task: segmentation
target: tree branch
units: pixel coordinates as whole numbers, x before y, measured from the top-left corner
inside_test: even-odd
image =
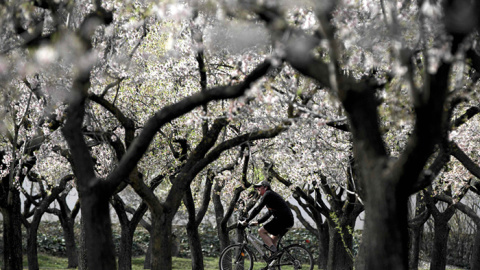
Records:
[[[213,88],[204,92],[200,92],[186,98],[174,104],[165,107],[148,120],[144,128],[138,137],[134,141],[127,151],[126,155],[121,159],[118,165],[112,173],[107,177],[107,182],[112,186],[116,186],[128,176],[148,148],[153,138],[161,127],[167,123],[189,112],[198,106],[205,104],[211,101],[225,99],[235,98],[241,96],[246,90],[250,88],[251,84],[265,75],[268,71],[271,65],[270,61],[268,60],[258,66],[242,83],[231,86]]]

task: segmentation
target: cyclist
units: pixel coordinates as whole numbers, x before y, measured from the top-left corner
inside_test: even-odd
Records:
[[[264,222],[273,215],[273,219],[258,230],[258,232],[263,241],[270,249],[273,253],[277,252],[277,244],[281,236],[287,232],[294,224],[294,220],[293,215],[286,201],[277,193],[272,190],[269,182],[265,180],[254,185],[254,187],[261,197],[260,200],[254,208],[246,220],[239,223],[243,226],[246,226],[262,209],[265,205],[269,211],[264,216],[255,221],[251,222],[252,225],[262,224]]]

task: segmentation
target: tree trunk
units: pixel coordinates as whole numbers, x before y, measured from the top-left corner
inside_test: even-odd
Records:
[[[204,268],[203,255],[201,242],[200,237],[198,230],[201,218],[198,222],[197,220],[195,207],[195,203],[193,197],[192,192],[190,187],[188,187],[183,201],[188,213],[188,222],[186,227],[188,240],[191,253],[192,266],[192,270],[203,270]]]
[[[414,208],[415,209],[413,218],[409,220],[409,254],[409,270],[418,270],[420,249],[424,229],[424,225],[430,216],[430,211],[426,204],[425,199],[425,193],[419,192],[416,196],[416,202]]]
[[[480,269],[480,227],[477,223],[477,231],[475,235],[475,240],[474,244],[472,248],[472,255],[470,261],[470,269]]]
[[[152,212],[152,226],[153,224],[152,233],[153,242],[152,249],[152,264],[151,266],[153,270],[171,270],[172,268],[172,219],[168,218],[166,214],[159,216],[155,216]]]
[[[132,252],[134,229],[133,229],[127,224],[121,224],[121,233],[120,248],[118,256],[118,264],[119,270],[131,270],[132,268]]]
[[[446,268],[448,251],[447,247],[448,241],[448,237],[450,230],[447,219],[446,223],[443,219],[436,219],[434,227],[434,241],[432,249],[430,268],[432,270],[445,270]]]
[[[86,257],[87,260],[88,270],[94,270],[98,269],[104,270],[117,269],[116,265],[115,250],[112,237],[112,232],[110,216],[109,199],[100,193],[101,188],[93,188],[88,192],[80,193],[81,203],[82,208],[81,212],[84,219]]]
[[[329,244],[330,240],[329,235],[329,230],[328,225],[324,224],[318,224],[317,222],[317,232],[319,241],[318,246],[318,263],[319,269],[326,269],[328,265],[329,249]]]
[[[376,179],[376,185],[367,185],[367,194],[368,198],[365,202],[365,226],[364,233],[362,237],[362,250],[360,255],[364,257],[359,260],[359,264],[356,265],[356,270],[385,269],[394,270],[404,270],[408,268],[408,237],[407,220],[408,208],[407,204],[408,196],[397,190],[398,188],[393,185],[388,184],[388,179]],[[360,264],[364,261],[364,265]]]
[[[112,200],[111,203],[115,210],[121,227],[121,234],[119,251],[118,258],[118,266],[120,270],[131,270],[132,266],[132,259],[131,261],[132,254],[132,250],[134,230],[135,227],[131,225],[127,216],[125,206],[123,200],[117,195],[115,195]]]
[[[59,203],[60,210],[60,214],[58,215],[60,223],[62,227],[64,240],[65,240],[66,250],[66,255],[68,260],[68,264],[67,268],[78,268],[78,259],[79,255],[76,243],[74,227],[75,227],[75,215],[70,218],[70,211],[67,204],[66,199],[66,195],[61,195],[63,196],[58,196],[57,200]]]
[[[151,267],[152,261],[151,263],[152,257],[152,252],[153,238],[152,233],[153,232],[149,231],[149,237],[150,235],[149,243],[147,249],[147,251],[145,257],[144,265],[144,269],[151,269]]]
[[[221,200],[220,196],[221,192],[221,188],[219,185],[215,185],[213,194],[212,195],[212,201],[214,205],[215,217],[217,230],[217,234],[219,239],[220,249],[220,251],[222,251],[230,244],[230,240],[228,234],[227,226],[227,222],[224,219],[224,209]]]
[[[4,245],[3,247],[4,259],[3,261],[5,270],[19,270],[23,269],[22,252],[21,212],[19,192],[17,190],[4,192],[10,194],[6,203],[6,207],[2,208],[3,222],[4,227],[3,236]],[[7,199],[7,197],[3,199]]]
[[[200,236],[198,232],[198,227],[190,224],[188,224],[187,227],[187,232],[190,249],[191,253],[192,265],[192,270],[204,270],[203,256],[201,243],[200,238]]]
[[[86,245],[85,224],[83,216],[81,216],[80,221],[80,227],[81,227],[79,243],[80,245],[78,255],[78,263],[79,261],[78,268],[80,270],[88,270],[87,263]]]
[[[329,225],[329,240],[328,261],[327,270],[353,270],[353,253],[352,255],[353,236],[347,229],[348,224],[336,224],[332,222]],[[340,233],[337,227],[338,225],[342,230]]]
[[[27,253],[28,269],[31,270],[38,270],[39,268],[38,259],[37,246],[37,235],[39,223],[39,219],[35,218],[34,219],[27,230]]]
[[[408,270],[418,270],[419,261],[419,257],[421,240],[423,233],[423,226],[419,226],[419,227],[410,228],[409,231],[409,266]]]
[[[76,244],[74,228],[74,221],[72,220],[73,221],[68,220],[68,218],[63,217],[59,219],[63,230],[63,234],[65,242],[66,248],[66,253],[68,261],[68,265],[67,268],[77,268],[78,266],[78,252]]]

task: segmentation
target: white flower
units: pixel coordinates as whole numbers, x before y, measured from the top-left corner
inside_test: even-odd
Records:
[[[428,0],[426,2],[425,0],[421,8],[421,12],[426,16],[431,18],[435,18],[440,16],[441,15],[441,11],[438,5],[433,4],[435,3],[430,3],[432,2]]]
[[[39,48],[35,54],[35,60],[41,65],[47,65],[52,63],[56,61],[58,57],[58,55],[56,51],[50,46],[43,46]]]

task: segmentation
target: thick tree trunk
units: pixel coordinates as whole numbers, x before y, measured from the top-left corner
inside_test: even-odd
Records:
[[[115,250],[113,242],[109,204],[109,198],[104,196],[99,192],[100,188],[95,188],[90,190],[91,192],[80,193],[82,209],[81,213],[84,220],[86,257],[88,266],[88,270],[98,270],[117,269],[116,265]]]
[[[430,268],[432,270],[446,270],[448,250],[447,247],[448,241],[448,237],[450,230],[448,223],[448,220],[445,222],[439,220],[435,220],[434,233],[434,241],[432,249]]]
[[[6,192],[6,193],[10,192],[10,195],[6,201],[6,207],[2,208],[3,222],[4,229],[3,232],[4,249],[3,253],[4,259],[3,261],[5,270],[19,270],[23,269],[22,252],[21,212],[19,192],[15,190]]]
[[[407,215],[408,211],[407,202],[407,195],[400,193],[395,186],[389,185],[387,179],[376,179],[376,184],[367,186],[368,199],[365,203],[365,226],[364,233],[362,237],[362,247],[361,256],[363,256],[356,265],[356,270],[378,270],[382,269],[397,270],[404,270],[408,268],[408,242]],[[364,261],[364,265],[360,264]]]
[[[336,224],[332,223],[329,227],[329,242],[328,261],[327,270],[353,270],[353,256],[352,252],[353,236],[346,228],[347,224]],[[340,226],[342,228],[342,232],[338,232],[337,226]]]
[[[153,222],[152,235],[153,239],[152,252],[152,262],[151,269],[156,270],[171,270],[172,268],[172,219],[168,218],[166,214],[160,216],[156,216],[152,215]]]

